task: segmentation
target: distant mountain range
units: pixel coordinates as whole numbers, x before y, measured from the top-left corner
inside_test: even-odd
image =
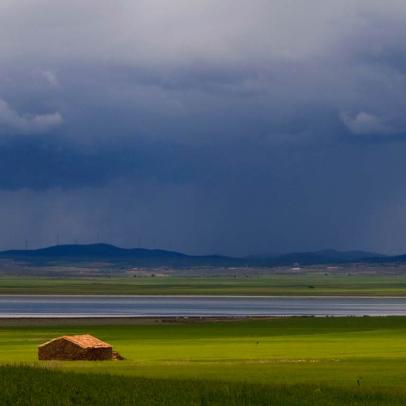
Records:
[[[374,253],[361,251],[345,251],[327,250],[311,252],[293,253],[275,256],[232,257],[217,255],[198,256],[185,254],[173,251],[137,248],[131,249],[122,248],[107,244],[91,244],[85,245],[73,244],[71,245],[59,245],[33,250],[10,250],[0,252],[0,258],[42,263],[93,261],[126,263],[136,266],[172,266],[176,267],[197,266],[218,266],[232,267],[251,266],[255,267],[264,266],[292,266],[326,264],[338,264],[356,262],[375,263],[406,262],[406,255],[396,256],[386,256]]]
[[[362,251],[348,251],[326,250],[321,250],[321,251],[293,253],[270,257],[263,257],[264,262],[273,261],[277,264],[292,264],[296,263],[302,265],[333,263],[354,262],[371,260],[377,258],[387,258],[380,254]]]
[[[32,262],[68,262],[87,261],[100,262],[105,261],[130,263],[135,266],[229,266],[240,263],[239,259],[223,256],[212,255],[204,256],[193,256],[173,251],[154,249],[146,249],[140,248],[128,249],[122,248],[107,244],[88,244],[84,245],[76,244],[70,245],[59,245],[33,250],[10,250],[0,252],[0,258],[5,258],[17,260],[24,260]]]

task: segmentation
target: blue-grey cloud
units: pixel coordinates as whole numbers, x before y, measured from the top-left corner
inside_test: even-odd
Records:
[[[6,101],[0,99],[0,134],[35,134],[47,132],[61,125],[63,120],[62,115],[58,112],[42,114],[27,114],[21,115],[10,107]]]
[[[406,128],[397,128],[390,125],[386,124],[382,117],[381,117],[364,112],[360,112],[354,116],[352,116],[347,113],[342,113],[341,118],[343,122],[350,131],[355,135],[383,135],[381,136],[394,135],[399,134],[405,132]]]

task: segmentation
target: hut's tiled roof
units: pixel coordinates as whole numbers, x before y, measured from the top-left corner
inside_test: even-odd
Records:
[[[95,337],[88,334],[83,334],[85,335],[64,336],[64,338],[84,348],[110,348],[111,346],[110,344],[106,343],[99,339]]]
[[[67,340],[83,348],[111,348],[110,344],[106,343],[95,337],[88,334],[83,334],[85,335],[80,335],[66,336],[58,337],[45,343],[41,345],[41,347],[46,345],[54,341],[60,340],[63,339]]]

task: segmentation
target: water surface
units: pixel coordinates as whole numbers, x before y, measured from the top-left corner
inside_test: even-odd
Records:
[[[334,297],[259,297],[169,296],[86,296],[43,295],[39,296],[0,296],[0,317],[150,317],[227,316],[364,316],[406,315],[406,298]]]

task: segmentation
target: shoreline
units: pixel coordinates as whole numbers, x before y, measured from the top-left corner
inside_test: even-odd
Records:
[[[200,298],[214,299],[218,298],[225,299],[229,298],[232,299],[267,299],[271,298],[282,299],[337,299],[343,298],[348,299],[406,299],[406,295],[402,296],[380,295],[331,295],[327,295],[323,294],[319,295],[246,295],[243,294],[239,295],[194,294],[187,295],[165,294],[158,295],[128,294],[76,294],[44,294],[40,293],[22,294],[18,294],[0,293],[0,299],[5,298],[33,298],[33,299],[42,297],[45,298],[87,298],[91,299],[98,298],[130,298],[149,299],[160,298],[164,299],[177,298],[191,298],[202,299]]]
[[[183,317],[175,317],[171,316],[165,317],[150,317],[146,316],[134,317],[122,316],[124,317],[106,317],[102,316],[98,317],[69,317],[63,316],[61,317],[0,317],[0,327],[37,326],[65,325],[66,326],[94,326],[117,325],[149,325],[172,324],[181,324],[214,322],[227,322],[257,320],[265,321],[289,317],[292,316],[227,316],[225,317],[217,316],[197,317],[199,316]],[[296,317],[311,318],[314,316],[297,316]]]
[[[388,315],[366,316],[352,316],[348,315],[338,316],[312,316],[308,315],[286,316],[275,316],[202,316],[180,317],[169,316],[167,317],[150,317],[146,316],[132,317],[125,316],[109,317],[102,316],[98,317],[69,317],[65,316],[57,317],[0,317],[0,327],[31,327],[54,326],[106,326],[115,325],[119,326],[134,325],[158,325],[181,324],[215,323],[222,322],[257,321],[268,321],[291,318],[294,319],[336,319],[349,318],[353,319],[368,318],[406,318],[406,315]]]

